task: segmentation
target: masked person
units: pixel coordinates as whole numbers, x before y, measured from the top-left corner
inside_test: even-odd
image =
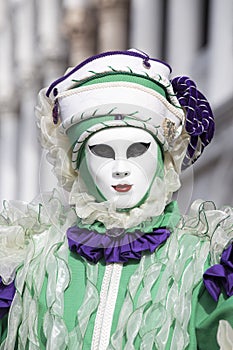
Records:
[[[39,199],[27,205],[10,203],[4,209],[1,219],[1,262],[0,266],[1,286],[0,292],[1,322],[1,349],[198,349],[217,349],[227,345],[232,335],[233,316],[232,287],[232,210],[227,207],[217,211],[213,203],[195,201],[188,216],[181,216],[176,202],[171,197],[180,187],[179,175],[182,169],[191,165],[201,154],[212,138],[214,131],[214,120],[208,101],[197,89],[195,83],[187,77],[179,77],[169,81],[171,69],[167,64],[136,50],[101,53],[83,62],[40,92],[36,118],[40,129],[42,146],[48,151],[48,159],[52,163],[61,188],[69,192],[69,206],[63,204],[58,190],[41,195]]]

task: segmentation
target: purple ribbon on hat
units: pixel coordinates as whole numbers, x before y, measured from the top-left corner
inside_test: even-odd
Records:
[[[10,307],[15,294],[16,288],[15,290],[14,282],[10,283],[9,285],[5,285],[2,281],[2,279],[0,276],[0,319],[2,319],[9,310]]]
[[[233,245],[230,245],[223,253],[219,264],[217,264],[211,267],[204,273],[203,278],[205,286],[208,291],[214,300],[218,301],[222,288],[225,290],[227,296],[229,297],[233,295]]]
[[[185,109],[186,113],[185,128],[190,137],[189,146],[188,144],[186,155],[183,161],[182,168],[185,168],[196,161],[203,151],[206,146],[210,143],[212,139],[214,134],[215,126],[214,117],[210,106],[208,101],[204,95],[197,89],[195,82],[186,76],[175,77],[171,82],[175,93],[181,106]],[[201,149],[199,149],[200,143],[201,145]],[[196,152],[198,148],[199,152]]]
[[[70,250],[76,252],[90,262],[97,263],[100,259],[104,259],[108,263],[120,262],[122,263],[127,262],[131,259],[140,260],[143,251],[154,252],[157,247],[167,240],[170,235],[170,231],[166,228],[156,228],[150,233],[142,233],[139,229],[132,233],[125,233],[124,229],[115,229],[107,230],[105,234],[100,234],[97,232],[75,226],[69,228],[67,231],[68,242]]]

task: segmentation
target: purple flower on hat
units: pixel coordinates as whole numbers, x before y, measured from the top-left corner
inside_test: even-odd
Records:
[[[180,76],[182,77],[177,77],[172,80],[172,85],[175,93],[181,106],[185,108],[186,114],[185,128],[190,137],[190,141],[187,150],[186,155],[183,162],[183,168],[185,168],[196,161],[203,151],[206,146],[210,143],[213,137],[214,133],[215,126],[213,113],[207,100],[203,94],[197,89],[195,82],[190,79],[191,78],[184,76]],[[199,150],[199,143],[201,146]]]

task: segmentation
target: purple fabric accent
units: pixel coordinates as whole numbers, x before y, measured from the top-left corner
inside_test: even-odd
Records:
[[[126,117],[125,116],[121,115],[115,115],[114,120],[122,120]]]
[[[186,112],[186,121],[185,126],[186,130],[190,136],[190,142],[188,146],[186,156],[183,162],[183,168],[185,168],[196,161],[200,154],[196,157],[195,153],[200,139],[201,143],[201,154],[204,149],[211,141],[213,137],[214,133],[215,126],[213,114],[210,106],[207,100],[203,94],[199,91],[197,89],[195,82],[190,79],[191,78],[184,76],[180,76],[182,77],[177,77],[172,80],[172,85],[181,106],[185,108]]]
[[[141,58],[142,58],[144,61],[146,57],[146,61],[150,60],[159,62],[165,65],[169,68],[170,72],[172,71],[171,67],[165,62],[162,61],[158,59],[152,58],[148,58],[150,57],[146,54],[142,52],[142,54],[132,51],[108,51],[110,52],[106,52],[90,57],[75,67],[69,72],[65,75],[59,78],[50,85],[46,93],[47,98],[50,94],[54,87],[66,79],[75,72],[87,64],[93,61],[102,57],[110,56],[115,55],[126,55]]]
[[[133,233],[126,233],[122,236],[123,230],[116,229],[117,231],[116,237],[98,233],[95,231],[91,231],[75,226],[67,229],[67,235],[69,247],[71,251],[74,251],[91,262],[96,263],[103,258],[108,263],[119,262],[123,263],[129,261],[129,259],[140,260],[143,251],[154,252],[157,247],[167,240],[170,235],[170,231],[165,228],[154,229],[152,233],[147,233],[143,234],[141,231],[137,230]],[[122,234],[119,236],[119,231]]]
[[[7,312],[8,312],[15,294],[15,289],[14,282],[10,283],[9,285],[5,285],[2,281],[2,279],[0,276],[0,319],[4,317]]]
[[[56,87],[55,89],[54,87],[53,92],[54,97],[56,97],[58,95],[58,91]]]
[[[56,124],[58,123],[59,113],[59,108],[58,101],[56,98],[54,105],[52,113],[53,117],[53,123]]]
[[[144,66],[148,69],[152,66],[151,65],[149,61],[150,57],[149,59],[149,55],[148,57],[144,58],[143,62]]]
[[[227,296],[229,297],[233,295],[233,245],[231,245],[223,252],[220,263],[215,265],[211,267],[204,273],[203,278],[205,286],[208,291],[214,300],[217,301],[221,292],[222,288],[225,290]]]

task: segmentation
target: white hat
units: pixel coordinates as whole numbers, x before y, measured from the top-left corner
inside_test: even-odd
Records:
[[[174,143],[185,130],[186,125],[192,132],[187,132],[190,136],[190,141],[188,151],[186,155],[186,165],[189,165],[198,158],[206,144],[210,142],[213,132],[213,123],[206,126],[201,117],[206,117],[206,99],[195,89],[196,95],[190,92],[190,81],[192,90],[195,85],[188,77],[181,77],[173,83],[169,79],[171,71],[170,66],[159,60],[150,57],[146,54],[137,50],[128,50],[126,51],[118,51],[106,52],[89,58],[71,70],[66,74],[51,84],[46,94],[54,103],[53,113],[54,123],[60,118],[60,132],[67,134],[73,147],[72,162],[74,169],[78,166],[79,151],[88,137],[95,132],[104,128],[120,126],[132,126],[142,128],[153,134],[162,146],[164,151],[171,151]],[[208,104],[208,112],[211,116],[207,122],[214,121]],[[208,129],[212,125],[212,134],[208,133]],[[187,97],[192,99],[191,103],[187,102]],[[196,105],[192,104],[196,97]],[[173,86],[178,90],[174,92]]]

